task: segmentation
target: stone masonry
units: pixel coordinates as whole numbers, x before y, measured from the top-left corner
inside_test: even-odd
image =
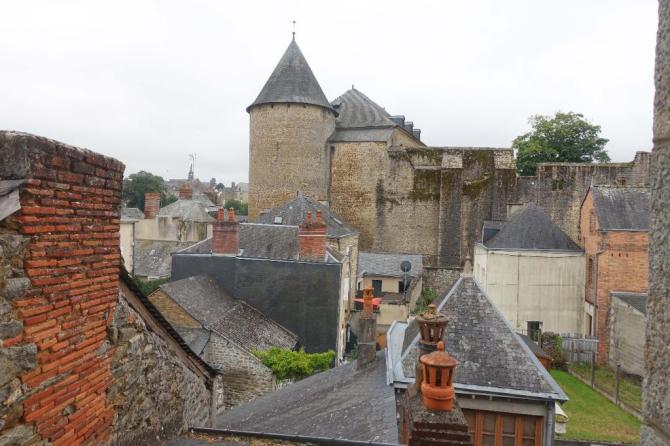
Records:
[[[659,24],[657,38],[655,78],[656,92],[654,106],[654,148],[652,157],[651,194],[650,286],[647,308],[648,317],[647,326],[645,356],[646,379],[644,384],[643,405],[644,422],[641,432],[641,444],[647,446],[670,445],[670,373],[670,291],[670,98],[670,0],[659,0]]]

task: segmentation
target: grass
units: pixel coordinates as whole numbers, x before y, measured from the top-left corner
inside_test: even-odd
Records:
[[[642,398],[642,389],[639,381],[629,377],[624,376],[622,372],[622,378],[620,382],[620,400],[641,412]],[[609,366],[596,367],[595,376],[595,384],[613,397],[615,396],[616,386],[616,369]],[[570,365],[570,370],[584,379],[589,382],[591,378],[591,367],[590,363],[574,363]]]
[[[640,421],[612,403],[603,396],[568,373],[560,370],[552,370],[551,374],[571,400],[561,406],[569,417],[565,438],[583,440],[608,441],[631,443],[639,443]]]

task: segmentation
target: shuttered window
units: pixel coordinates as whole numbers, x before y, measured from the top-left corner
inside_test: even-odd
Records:
[[[492,412],[463,409],[473,441],[474,446],[542,446],[542,434],[543,418],[535,416],[499,413]]]

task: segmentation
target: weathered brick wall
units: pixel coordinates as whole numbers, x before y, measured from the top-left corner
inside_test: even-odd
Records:
[[[224,406],[228,408],[247,402],[274,390],[275,379],[272,370],[263,365],[260,360],[247,351],[231,341],[212,333],[208,344],[205,349],[203,356],[208,363],[221,366],[224,371],[223,391],[224,395]]]
[[[107,393],[107,403],[113,407],[115,413],[111,433],[111,443],[118,445],[137,445],[160,444],[163,440],[176,436],[191,426],[208,426],[210,418],[211,393],[203,379],[186,366],[157,334],[148,329],[141,317],[129,305],[121,291],[112,318],[111,330],[114,334],[102,349],[110,348],[113,353],[111,357],[111,371],[113,379]]]
[[[307,195],[318,200],[328,200],[329,166],[329,150],[326,142],[335,129],[335,118],[333,113],[321,107],[304,104],[268,104],[253,107],[250,112],[249,169],[249,218],[252,222],[264,208],[270,209],[282,205],[295,197],[298,191],[303,191]]]
[[[110,158],[45,139],[23,134],[4,132],[0,136],[0,149],[8,164],[3,163],[2,178],[27,178],[28,182],[21,189],[21,210],[5,222],[5,226],[16,227],[28,240],[24,261],[14,259],[30,281],[28,287],[11,292],[11,317],[23,325],[20,334],[2,341],[3,356],[15,357],[6,362],[20,369],[10,384],[20,378],[21,385],[11,397],[24,429],[59,444],[73,444],[78,442],[103,443],[108,442],[114,411],[106,401],[106,392],[112,380],[110,362],[113,351],[103,348],[117,297],[120,255],[118,238],[119,228],[118,208],[120,203],[123,164]],[[37,351],[37,357],[18,356],[19,352]],[[9,426],[5,423],[0,433],[2,439]]]
[[[670,445],[670,363],[670,283],[670,165],[670,76],[670,4],[669,0],[659,0],[659,21],[657,39],[655,77],[656,92],[654,106],[654,148],[652,157],[651,196],[650,291],[647,307],[648,317],[646,337],[645,361],[646,375],[643,403],[644,422],[641,432],[641,444],[647,446]]]

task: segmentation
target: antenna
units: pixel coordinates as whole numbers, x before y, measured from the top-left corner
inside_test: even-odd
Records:
[[[292,22],[293,26],[293,30],[292,34],[293,38],[293,41],[295,41],[296,27],[296,22],[294,19]]]

